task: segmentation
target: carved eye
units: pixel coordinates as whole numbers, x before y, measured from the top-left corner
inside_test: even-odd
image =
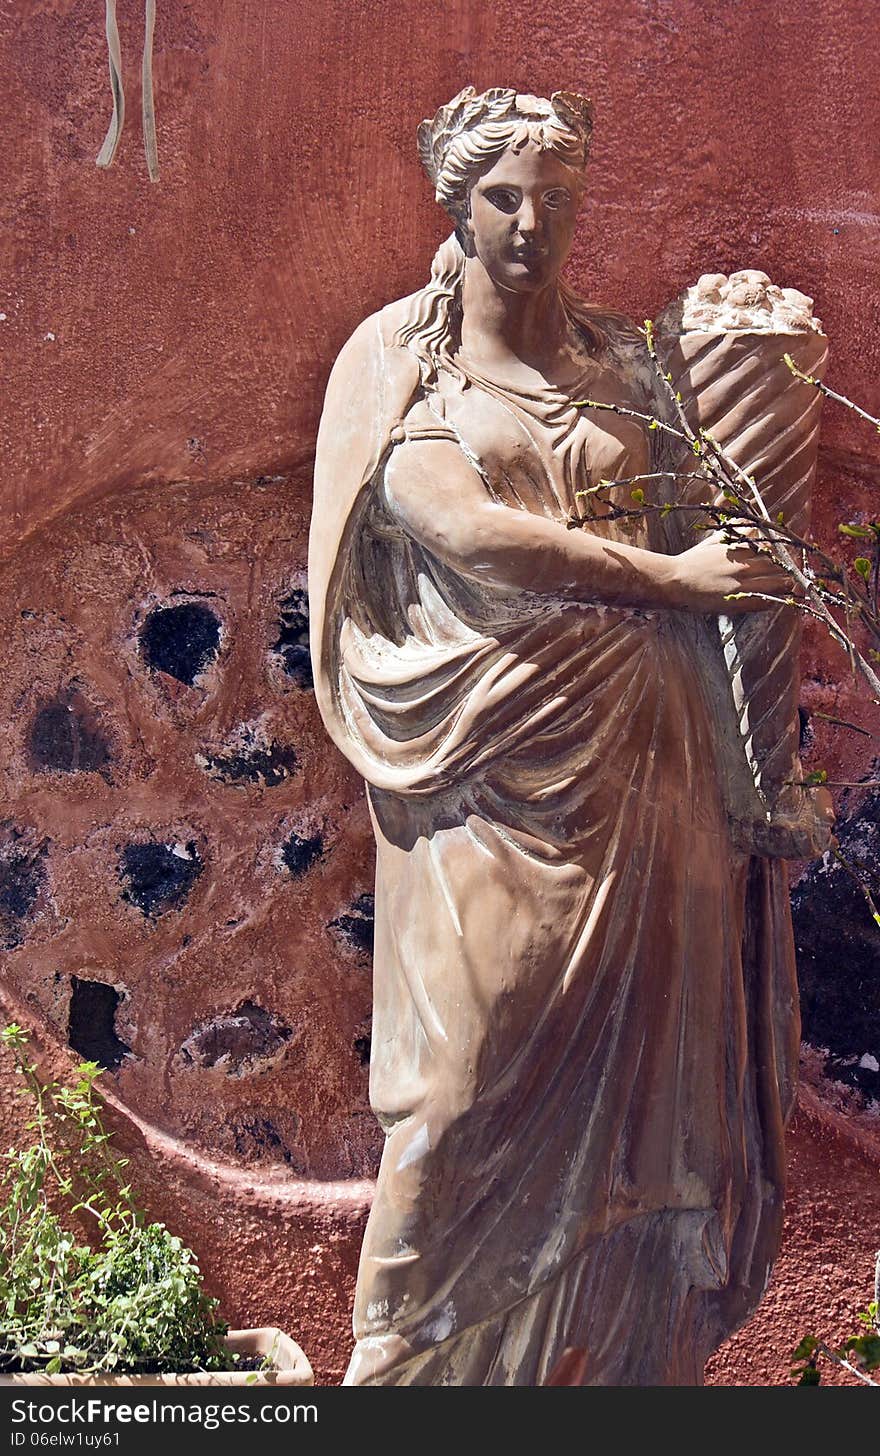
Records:
[[[514,213],[519,206],[521,198],[519,192],[511,188],[496,187],[489,190],[486,194],[488,201],[499,210],[505,213]]]
[[[571,201],[571,195],[566,188],[558,188],[550,191],[544,194],[544,202],[545,206],[552,210],[556,210],[566,207]]]

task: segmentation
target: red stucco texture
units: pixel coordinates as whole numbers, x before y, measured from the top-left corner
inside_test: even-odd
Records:
[[[325,381],[337,349],[366,313],[420,284],[446,227],[416,160],[417,122],[466,83],[585,91],[597,106],[592,185],[570,272],[582,293],[643,319],[703,272],[753,266],[812,295],[833,346],[829,382],[880,412],[880,346],[876,331],[880,93],[871,7],[826,0],[807,6],[755,0],[733,6],[684,0],[449,0],[218,0],[211,5],[159,0],[154,67],[161,180],[148,182],[138,126],[142,4],[118,4],[129,119],[114,168],[94,167],[110,112],[102,7],[97,0],[35,0],[0,14],[3,73],[0,310],[4,634],[0,680],[1,857],[16,892],[0,906],[4,993],[11,1013],[29,1020],[56,1062],[67,1042],[103,1036],[118,1127],[151,1208],[193,1242],[231,1320],[281,1322],[305,1346],[322,1381],[339,1379],[347,1358],[353,1277],[379,1139],[367,1102],[372,861],[362,787],[323,737],[301,652],[312,449]],[[880,1226],[876,1160],[817,1117],[802,1114],[793,1134],[789,1238],[762,1311],[711,1368],[716,1384],[785,1382],[789,1341],[811,1324],[829,1329],[865,1296]],[[822,533],[877,510],[878,452],[869,429],[826,407],[817,512]],[[866,726],[866,709],[834,648],[807,633],[804,706]],[[856,778],[870,767],[873,740],[815,719],[812,754],[833,776]]]

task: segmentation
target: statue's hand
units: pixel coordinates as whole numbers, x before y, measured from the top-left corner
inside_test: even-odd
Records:
[[[783,802],[779,816],[780,825],[785,826],[787,807],[790,818],[790,829],[794,842],[794,852],[787,857],[818,858],[838,844],[833,833],[835,822],[835,815],[832,795],[827,788],[819,786],[785,791],[793,794],[790,807]],[[799,795],[799,800],[793,797]]]
[[[746,852],[788,859],[812,859],[820,857],[838,844],[833,833],[835,818],[832,796],[825,787],[804,788],[796,784],[789,784],[783,787],[771,809],[768,823],[732,821],[731,827],[734,843]]]
[[[769,609],[774,604],[765,597],[787,598],[792,596],[793,583],[788,573],[776,563],[765,549],[746,542],[731,542],[725,532],[718,531],[707,536],[697,544],[672,559],[671,605],[695,612],[732,616]]]

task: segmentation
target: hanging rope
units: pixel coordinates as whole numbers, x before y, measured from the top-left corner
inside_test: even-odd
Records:
[[[145,35],[142,59],[142,126],[145,154],[148,172],[151,181],[156,182],[159,176],[153,88],[152,61],[153,42],[156,14],[156,0],[146,0],[145,25]]]
[[[121,49],[116,14],[116,0],[106,0],[106,29],[113,110],[108,131],[96,161],[98,167],[109,168],[113,162],[119,145],[124,124],[125,108],[121,61]],[[156,0],[145,0],[145,33],[142,60],[142,125],[145,155],[150,180],[156,182],[159,177],[153,86],[152,55],[156,15]]]
[[[124,120],[125,104],[121,73],[121,50],[115,10],[115,0],[106,0],[106,33],[108,49],[111,87],[113,102],[113,112],[106,137],[96,160],[96,165],[103,168],[109,168],[113,161],[120,141]]]

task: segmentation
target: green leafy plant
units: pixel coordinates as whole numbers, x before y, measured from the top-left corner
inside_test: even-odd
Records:
[[[224,1344],[228,1328],[217,1316],[217,1301],[206,1294],[193,1252],[161,1223],[147,1222],[123,1176],[127,1161],[113,1154],[95,1087],[101,1068],[88,1061],[77,1067],[73,1085],[42,1084],[28,1052],[28,1033],[13,1023],[0,1034],[4,1047],[13,1054],[22,1094],[33,1106],[26,1127],[35,1140],[27,1149],[6,1151],[0,1207],[0,1371],[163,1373],[231,1369],[236,1363]],[[71,1231],[79,1224],[88,1226],[88,1242]]]

